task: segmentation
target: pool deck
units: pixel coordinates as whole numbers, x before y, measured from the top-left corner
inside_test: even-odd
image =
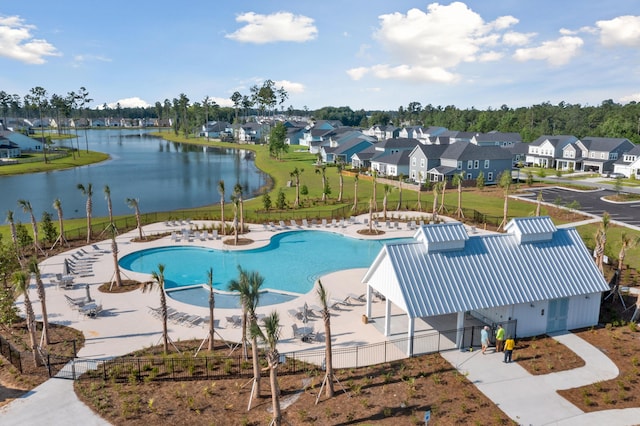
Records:
[[[77,354],[84,358],[108,358],[125,354],[137,349],[158,344],[161,337],[161,322],[150,314],[148,307],[159,307],[159,295],[157,291],[145,293],[139,291],[117,294],[100,293],[97,289],[101,284],[113,280],[113,259],[110,239],[83,248],[93,261],[91,272],[75,279],[74,289],[59,289],[52,281],[56,273],[62,272],[65,259],[81,249],[74,249],[44,260],[40,265],[47,292],[47,308],[50,321],[76,328],[85,334],[86,344]],[[251,231],[243,236],[254,242],[240,247],[223,244],[223,240],[233,236],[224,236],[214,239],[173,242],[170,236],[143,243],[131,242],[137,235],[137,229],[117,236],[119,258],[134,251],[162,246],[185,245],[230,250],[243,250],[266,246],[275,233],[306,229],[337,233],[358,238],[391,238],[412,236],[415,232],[402,223],[399,228],[389,227],[383,221],[377,228],[385,233],[372,237],[358,234],[358,230],[367,229],[364,220],[368,215],[357,216],[355,223],[344,226],[320,225],[272,231],[261,224],[246,224]],[[375,323],[363,324],[362,317],[365,312],[365,303],[353,302],[348,306],[341,306],[339,310],[332,310],[332,334],[334,347],[361,345],[385,341],[386,337],[377,329]],[[281,353],[295,351],[317,350],[324,347],[323,342],[306,343],[292,337],[292,327],[294,323],[302,326],[301,322],[288,314],[288,310],[298,310],[306,303],[310,306],[319,304],[315,285],[313,290],[289,302],[257,308],[257,314],[268,314],[275,309],[279,312],[282,331],[279,347]],[[336,272],[320,277],[331,299],[344,300],[351,294],[363,295],[366,287],[360,282],[367,269],[361,268]],[[86,285],[92,297],[104,308],[97,318],[87,318],[68,305],[65,296],[80,298],[86,295]],[[225,340],[237,342],[241,340],[241,328],[227,324],[226,317],[241,314],[239,309],[216,309],[214,315],[220,325],[217,331]],[[169,335],[172,340],[201,339],[207,337],[207,325],[190,327],[169,322]],[[142,231],[147,235],[179,231],[183,228],[203,227],[211,221],[193,221],[190,223],[170,226],[160,223],[145,226]],[[168,298],[168,306],[180,311],[202,316],[208,316],[208,308],[190,305]],[[123,277],[143,281],[151,280],[148,274],[123,271]],[[384,316],[384,303],[377,301],[372,304],[373,319]],[[32,284],[30,294],[38,320],[41,312],[35,288]],[[309,317],[309,323],[316,331],[323,332],[323,324],[320,318]],[[389,216],[399,217],[399,213],[389,212]],[[397,325],[405,326],[404,320],[398,320]],[[421,213],[412,213],[411,218],[417,218]],[[393,337],[402,337],[392,329]],[[402,314],[394,309],[391,314]],[[425,221],[430,217],[425,213]]]

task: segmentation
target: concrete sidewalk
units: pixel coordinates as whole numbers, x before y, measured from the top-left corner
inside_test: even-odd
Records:
[[[471,352],[451,351],[441,354],[460,372],[466,375],[471,382],[513,420],[523,425],[546,425],[550,424],[577,425],[636,425],[640,417],[640,408],[601,411],[587,414],[559,395],[556,390],[578,387],[600,381],[613,379],[618,376],[618,370],[614,363],[599,350],[574,334],[566,332],[552,335],[552,337],[568,347],[585,361],[585,366],[571,370],[543,375],[533,376],[515,362],[503,364],[503,353],[488,353],[484,356],[478,351]]]

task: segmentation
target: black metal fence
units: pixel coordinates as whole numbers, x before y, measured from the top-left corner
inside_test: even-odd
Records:
[[[16,349],[6,340],[0,335],[0,354],[5,357],[8,361],[22,373],[23,373],[21,352]]]
[[[65,366],[54,377],[68,379],[101,380],[119,383],[126,382],[177,381],[240,378],[249,378],[253,376],[252,362],[245,360],[241,354],[226,356],[209,356],[171,355],[163,357],[127,357],[108,360],[102,360],[65,358],[51,359],[52,363],[66,362]],[[332,361],[334,368],[357,368],[409,358],[408,351],[412,350],[412,356],[436,353],[458,347],[456,343],[459,339],[460,347],[480,346],[480,329],[485,325],[476,325],[463,328],[443,331],[431,331],[415,335],[410,339],[406,337],[368,345],[345,347],[334,347],[332,351]],[[324,350],[298,351],[281,354],[278,374],[283,375],[303,373],[310,374],[324,369],[326,359]],[[516,322],[512,321],[505,325],[515,336]],[[267,366],[261,360],[261,367]]]

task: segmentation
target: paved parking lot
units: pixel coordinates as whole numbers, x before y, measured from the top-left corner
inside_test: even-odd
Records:
[[[607,189],[596,189],[589,191],[579,191],[557,187],[551,187],[547,188],[537,188],[519,195],[518,197],[535,201],[539,192],[542,192],[543,201],[547,203],[556,204],[566,206],[575,201],[578,203],[577,209],[591,215],[602,216],[603,212],[608,212],[613,220],[624,223],[631,226],[640,228],[640,201],[625,203],[617,203],[604,200],[603,197],[614,195],[614,191]]]

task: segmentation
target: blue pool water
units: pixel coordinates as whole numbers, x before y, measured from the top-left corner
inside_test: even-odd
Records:
[[[268,245],[262,248],[238,251],[217,250],[199,247],[179,246],[168,246],[139,251],[123,257],[120,261],[121,267],[137,272],[148,273],[157,270],[158,264],[165,264],[165,287],[172,298],[196,305],[208,307],[207,290],[200,286],[190,289],[180,288],[206,283],[209,268],[213,269],[213,289],[226,291],[230,280],[238,278],[238,265],[247,271],[258,271],[264,278],[263,289],[271,290],[261,296],[261,305],[280,303],[310,291],[318,277],[338,270],[369,267],[384,244],[412,240],[408,238],[377,240],[361,240],[323,231],[294,231],[274,235]],[[216,308],[237,307],[237,298],[216,293]],[[222,299],[229,299],[228,303]]]

